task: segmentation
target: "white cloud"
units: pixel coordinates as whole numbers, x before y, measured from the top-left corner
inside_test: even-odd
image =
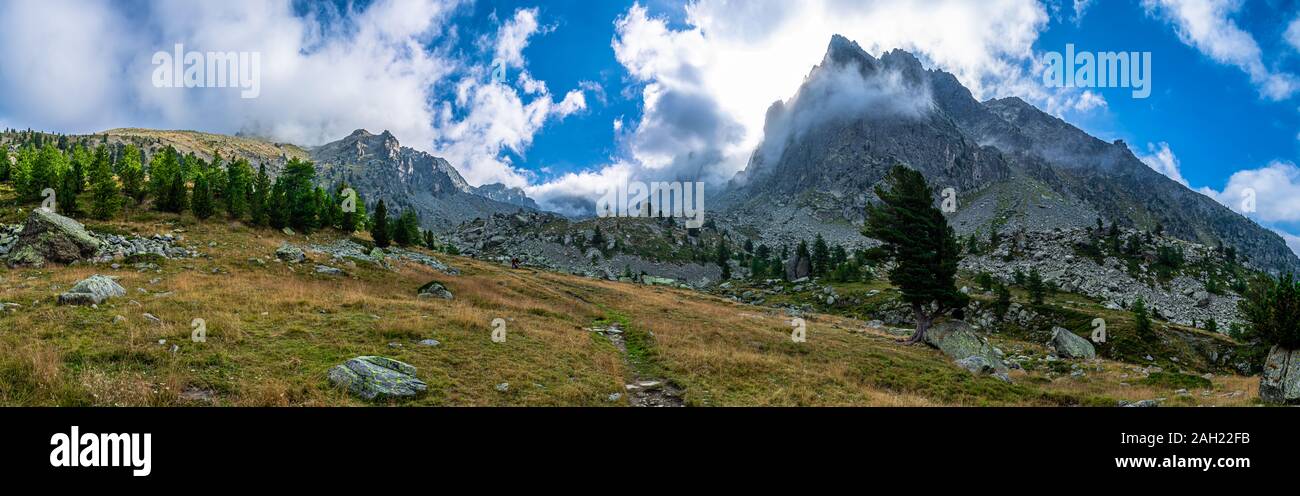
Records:
[[[618,167],[632,167],[637,178],[696,179],[719,183],[741,170],[763,137],[764,117],[771,103],[791,98],[813,66],[821,61],[832,35],[841,33],[874,55],[899,47],[915,54],[928,66],[950,71],[980,99],[1017,95],[1056,111],[1098,108],[1101,100],[1071,91],[1047,91],[1032,74],[1036,63],[1032,46],[1049,21],[1046,8],[1036,0],[992,0],[977,2],[961,0],[881,0],[868,2],[833,0],[791,2],[787,0],[698,0],[686,4],[684,22],[674,23],[651,16],[646,8],[636,4],[617,20],[614,53],[636,84],[623,92],[642,99],[641,120],[624,122],[622,130],[628,160],[618,162]],[[568,179],[594,181],[608,176],[597,172]]]
[[[1251,34],[1240,28],[1232,18],[1241,8],[1242,2],[1238,0],[1143,0],[1143,6],[1150,15],[1161,17],[1172,24],[1181,40],[1217,62],[1237,67],[1246,73],[1264,97],[1274,100],[1281,100],[1291,97],[1300,87],[1300,81],[1292,74],[1270,70],[1264,63],[1261,49]],[[1292,33],[1288,30],[1288,40]]]
[[[1167,143],[1162,142],[1158,144],[1148,143],[1147,147],[1148,151],[1148,155],[1139,155],[1139,159],[1149,167],[1154,170],[1185,186],[1190,187],[1186,179],[1181,175],[1180,164],[1176,156],[1172,151]]]
[[[1074,11],[1073,20],[1076,25],[1081,23],[1084,16],[1093,3],[1094,0],[1073,0],[1073,7]]]
[[[500,181],[512,186],[526,185],[526,174],[501,157],[505,151],[523,154],[544,124],[586,109],[585,94],[577,89],[556,97],[526,70],[524,51],[532,38],[555,29],[541,24],[538,8],[516,10],[495,32],[482,36],[482,55],[453,49],[458,40],[455,18],[467,0],[378,0],[364,7],[320,8],[307,14],[296,13],[290,0],[238,0],[218,2],[146,2],[128,16],[108,0],[51,0],[0,2],[0,89],[6,96],[0,103],[0,116],[26,127],[84,134],[120,126],[202,130],[231,133],[242,131],[302,145],[316,145],[342,138],[355,129],[390,130],[405,146],[446,156],[471,184]],[[241,99],[237,89],[154,88],[152,54],[184,43],[186,51],[253,51],[261,55],[261,98]],[[477,58],[499,58],[519,77],[514,86],[489,83],[491,68]],[[450,102],[436,97],[450,91]]]
[[[1300,237],[1285,230],[1283,226],[1300,226],[1300,167],[1289,161],[1275,160],[1263,168],[1238,171],[1231,176],[1223,191],[1218,191],[1205,187],[1198,190],[1236,212],[1256,220],[1279,234],[1293,251],[1300,255]]]
[[[1300,168],[1290,161],[1272,161],[1263,168],[1238,171],[1230,177],[1224,189],[1220,192],[1205,187],[1200,190],[1233,210],[1265,223],[1300,223]],[[1254,199],[1253,207],[1255,211],[1250,211],[1250,203],[1245,200]]]
[[[537,80],[527,71],[522,51],[529,43],[531,37],[549,32],[551,28],[542,27],[537,20],[538,9],[519,9],[512,18],[500,26],[496,34],[493,52],[497,58],[507,61],[507,67],[519,68],[518,85],[531,100],[526,101],[514,87],[490,82],[487,68],[474,69],[459,85],[455,102],[442,102],[435,115],[435,151],[455,166],[470,184],[478,185],[499,182],[511,187],[528,186],[531,172],[518,169],[504,153],[508,151],[522,156],[531,145],[534,137],[547,123],[585,110],[587,106],[585,94],[581,89],[571,90],[557,101],[543,81]]]
[[[460,4],[459,0],[380,0],[352,15],[336,18],[326,10],[305,16],[296,16],[290,1],[164,2],[141,3],[127,16],[120,5],[98,0],[10,1],[0,6],[0,86],[6,94],[3,112],[8,120],[39,128],[70,132],[92,132],[118,126],[200,129],[222,132],[245,131],[310,146],[343,137],[355,128],[387,129],[418,148],[428,149],[433,137],[429,90],[460,67],[458,62],[425,45],[442,37],[449,17]],[[261,96],[254,99],[241,99],[237,88],[154,88],[152,54],[170,50],[179,42],[190,52],[260,52]]]

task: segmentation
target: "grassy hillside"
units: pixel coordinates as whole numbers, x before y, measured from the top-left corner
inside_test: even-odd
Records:
[[[192,152],[206,160],[210,160],[213,152],[219,152],[226,157],[240,157],[245,158],[255,165],[263,161],[273,161],[282,157],[286,159],[297,158],[308,159],[310,154],[304,149],[294,144],[276,143],[261,139],[182,130],[161,130],[130,128],[121,128],[105,131],[91,137],[104,136],[136,144],[146,150],[152,152],[170,145],[176,148],[182,155]]]
[[[1148,381],[1135,380],[1133,366],[1105,360],[1082,364],[1088,375],[1074,378],[1052,365],[1011,372],[1014,384],[968,374],[932,348],[900,346],[893,336],[848,316],[809,314],[807,343],[792,343],[788,317],[774,309],[745,305],[707,294],[505,267],[467,258],[436,255],[462,272],[453,277],[417,264],[396,262],[392,270],[360,263],[341,278],[316,274],[311,263],[292,265],[272,261],[279,243],[325,244],[341,236],[333,232],[304,237],[214,220],[198,224],[191,216],[149,213],[118,222],[87,224],[92,230],[143,234],[174,233],[206,254],[206,258],[157,261],[157,268],[123,262],[120,268],[81,265],[0,271],[0,405],[363,405],[326,381],[327,369],[357,355],[382,355],[413,364],[430,394],[407,405],[458,405],[628,406],[624,385],[650,374],[673,382],[686,405],[883,406],[946,405],[1113,405],[1119,400],[1169,398],[1168,404],[1243,405],[1254,401],[1257,379],[1217,374],[1207,384],[1179,374]],[[56,294],[94,272],[116,276],[129,294],[94,308],[55,305]],[[995,336],[994,342],[1010,354],[1047,355],[1041,344]],[[416,289],[431,280],[439,280],[457,296],[452,301],[416,298]],[[624,349],[588,328],[614,320],[626,324]],[[207,322],[207,342],[191,343],[189,323],[199,317]],[[507,320],[507,341],[493,343],[491,322],[498,317]],[[430,338],[442,342],[434,348],[416,344]]]

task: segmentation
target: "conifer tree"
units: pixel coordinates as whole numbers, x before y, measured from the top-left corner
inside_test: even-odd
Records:
[[[259,165],[259,170],[253,186],[250,204],[251,221],[254,226],[266,226],[269,222],[269,214],[268,210],[270,201],[271,183],[264,163]]]
[[[384,200],[380,199],[375,209],[375,212],[370,231],[376,246],[380,248],[386,248],[390,246],[391,240],[388,230],[389,228],[387,216],[387,209]]]
[[[960,257],[960,246],[942,211],[935,207],[933,192],[921,173],[898,164],[888,172],[883,183],[874,189],[880,203],[867,205],[867,221],[862,234],[883,243],[880,247],[874,248],[879,258],[894,261],[894,267],[889,271],[890,282],[901,289],[903,301],[911,305],[917,324],[916,332],[906,341],[910,344],[923,341],[928,330],[936,318],[953,310],[964,308],[969,299],[955,288],[955,278]]]
[[[105,161],[96,161],[90,175],[92,200],[91,213],[94,218],[101,220],[107,220],[111,218],[118,212],[123,199],[120,193],[118,185],[112,174],[111,166]]]
[[[130,198],[137,204],[143,202],[146,192],[144,181],[144,172],[141,151],[133,145],[127,145],[123,152],[119,167],[123,193]]]
[[[223,198],[227,215],[232,219],[238,220],[243,218],[248,213],[253,184],[251,165],[243,158],[227,163],[225,174],[226,182]]]
[[[192,208],[195,217],[201,220],[207,219],[213,215],[215,209],[213,195],[207,173],[200,171],[195,176],[193,191]]]

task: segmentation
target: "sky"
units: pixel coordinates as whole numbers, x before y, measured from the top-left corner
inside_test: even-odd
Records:
[[[773,102],[791,98],[810,69],[820,61],[832,34],[842,34],[875,55],[898,47],[912,52],[928,67],[951,71],[979,100],[1016,95],[1106,141],[1121,139],[1150,167],[1282,234],[1294,250],[1300,251],[1300,22],[1300,9],[1293,0],[622,0],[391,0],[316,2],[277,0],[190,2],[127,0],[13,0],[0,3],[0,126],[83,134],[122,126],[246,133],[311,146],[339,139],[360,128],[391,131],[404,145],[447,158],[474,185],[498,182],[523,188],[545,208],[567,213],[581,213],[609,183],[632,180],[701,180],[719,185],[744,167],[763,137],[764,113]],[[156,55],[181,43],[185,51],[256,53],[260,59],[256,99],[238,89],[158,87]],[[1068,44],[1081,52],[1150,52],[1150,96],[1138,99],[1131,88],[1084,88],[1049,85],[1044,77],[1052,53],[1064,53]]]

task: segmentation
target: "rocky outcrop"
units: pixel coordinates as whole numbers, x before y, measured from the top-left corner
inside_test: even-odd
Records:
[[[351,394],[370,401],[380,401],[411,398],[424,394],[427,390],[427,384],[415,377],[417,371],[415,367],[399,361],[377,356],[361,356],[334,367],[329,372],[328,379],[335,386],[347,389]]]
[[[418,298],[439,298],[449,300],[455,299],[454,298],[453,294],[440,283],[435,280],[424,285],[418,289],[417,294]]]
[[[47,262],[70,263],[92,257],[101,246],[101,240],[86,230],[83,225],[74,220],[39,207],[29,215],[20,234],[8,257],[8,264],[12,267],[24,266],[33,267],[41,267]]]
[[[1293,405],[1300,404],[1300,350],[1290,350],[1276,345],[1271,350],[1266,360],[1260,384],[1259,393],[1262,400],[1268,403]]]
[[[1065,358],[1088,359],[1096,358],[1096,350],[1092,343],[1068,330],[1060,327],[1056,327],[1052,329],[1052,336],[1047,345],[1053,349],[1058,356]]]
[[[927,331],[925,341],[928,345],[937,348],[964,368],[973,372],[991,374],[1005,381],[1009,381],[1006,375],[1007,367],[1002,359],[1002,352],[993,346],[983,337],[977,334],[969,324],[959,320],[950,320],[934,326]]]
[[[59,295],[57,303],[65,305],[94,305],[101,304],[109,298],[125,296],[127,291],[110,277],[96,274],[78,282],[68,291]]]
[[[299,248],[289,243],[285,242],[276,250],[275,255],[277,259],[291,263],[299,263],[306,260],[306,254]]]

